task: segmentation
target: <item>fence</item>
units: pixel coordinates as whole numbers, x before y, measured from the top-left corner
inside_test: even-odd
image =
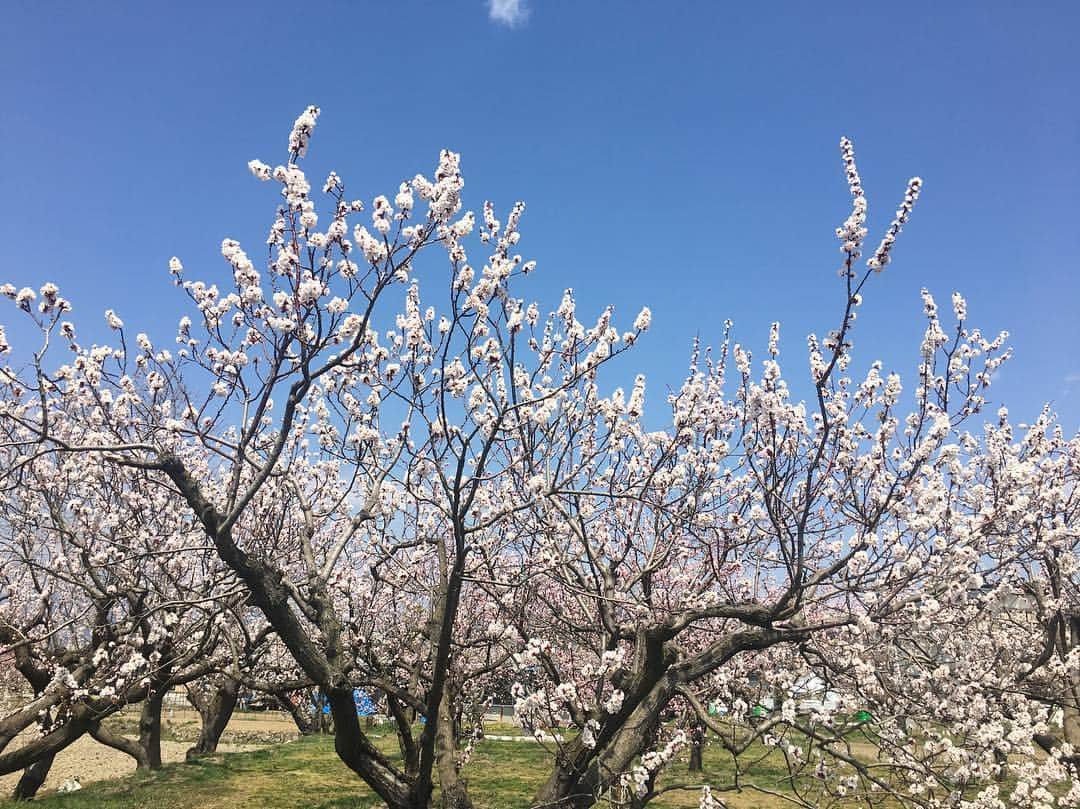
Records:
[[[502,723],[513,723],[515,716],[514,705],[493,705],[489,706],[485,712],[483,717],[485,721],[496,721]]]

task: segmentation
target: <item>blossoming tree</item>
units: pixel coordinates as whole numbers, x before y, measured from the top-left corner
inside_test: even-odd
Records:
[[[1058,437],[1016,451],[996,433],[980,444],[963,430],[982,411],[991,375],[1007,355],[1003,335],[990,339],[967,324],[964,300],[953,297],[956,325],[945,330],[929,293],[924,296],[928,325],[912,391],[875,362],[855,377],[852,337],[863,293],[886,265],[922,187],[914,178],[878,249],[861,265],[867,207],[850,142],[841,142],[853,210],[837,232],[842,246],[840,318],[825,337],[810,336],[807,401],[799,400],[781,374],[778,324],[758,374],[750,353],[728,335],[715,353],[696,348],[687,381],[669,396],[670,424],[651,430],[644,419],[645,379],[608,393],[599,371],[650,327],[647,308],[621,332],[608,309],[586,326],[569,290],[550,316],[516,294],[535,265],[518,254],[521,203],[499,221],[494,206],[463,214],[460,158],[444,150],[432,179],[418,175],[365,207],[332,172],[321,189],[329,207],[321,212],[301,165],[320,112],[311,106],[295,121],[283,166],[250,162],[251,174],[281,190],[260,266],[235,239],[222,241],[228,281],[191,280],[178,258],[169,269],[195,308],[166,350],[140,332],[131,345],[121,316],[105,312],[118,345],[80,348],[56,286],[4,291],[37,324],[44,346],[19,369],[4,368],[5,484],[16,500],[55,497],[61,483],[21,490],[42,465],[125,481],[107,490],[129,515],[154,507],[162,534],[211,552],[194,563],[214,585],[182,599],[184,621],[201,615],[209,640],[173,669],[170,684],[211,673],[268,690],[316,686],[329,702],[338,756],[393,809],[428,807],[437,785],[445,807],[471,806],[464,766],[472,744],[462,716],[512,679],[520,721],[552,751],[552,769],[534,803],[564,809],[606,801],[638,806],[678,784],[664,772],[687,738],[663,718],[673,708],[707,726],[740,768],[765,749],[784,759],[794,802],[814,807],[851,798],[934,806],[999,800],[1001,771],[1017,775],[1034,801],[1073,776],[1075,630],[1060,594],[1077,569],[1058,560],[1072,512],[1067,442]],[[988,657],[967,655],[966,677],[950,676],[968,640],[999,620],[1007,586],[1034,605],[1018,621],[1046,637],[1039,653],[1023,657],[1018,628],[978,647],[1017,661],[991,685],[973,677]],[[400,762],[378,749],[356,715],[355,688],[379,691],[396,726]],[[1029,523],[985,509],[988,492],[1016,499],[1035,468],[1048,477]],[[41,594],[13,583],[24,594],[3,642],[21,649]],[[153,541],[136,555],[151,578],[176,585],[180,557],[159,561]],[[26,571],[48,546],[35,522],[12,535]],[[741,771],[734,784],[692,785],[712,807],[720,789],[771,789]],[[801,709],[795,697],[811,682],[824,682],[839,700]],[[263,616],[252,634],[228,622],[250,606]],[[770,699],[774,712],[755,726],[744,721],[744,709]],[[944,694],[960,706],[942,722],[926,706]],[[1008,755],[1048,749],[1049,757],[1017,770]],[[98,705],[82,688],[76,676],[64,704]],[[50,357],[61,339],[70,343],[72,359],[55,366]],[[80,513],[81,498],[69,493],[59,516]],[[68,611],[92,600],[92,593],[64,598]],[[723,723],[707,712],[710,702],[728,709]],[[1055,738],[1053,706],[1063,708],[1064,724]],[[1001,732],[980,733],[990,716]]]
[[[596,328],[559,336],[534,306],[510,296],[510,283],[534,267],[514,252],[523,205],[514,206],[504,226],[485,204],[479,236],[491,253],[479,272],[469,264],[464,242],[477,225],[472,212],[460,213],[461,176],[457,154],[443,152],[433,181],[420,176],[402,184],[394,200],[376,196],[368,224],[347,225],[364,204],[347,199],[343,182],[332,172],[322,189],[332,203],[322,231],[309,183],[299,165],[319,115],[313,106],[298,118],[289,139],[289,161],[276,169],[254,160],[249,167],[257,178],[279,184],[283,200],[269,232],[270,258],[261,272],[236,241],[225,239],[221,252],[232,268],[231,291],[186,278],[179,259],[170,268],[198,309],[198,321],[181,320],[175,353],[157,348],[142,334],[128,351],[123,320],[111,309],[105,316],[121,346],[84,350],[57,371],[47,370],[40,354],[17,385],[23,394],[4,413],[37,436],[15,467],[39,451],[87,456],[165,479],[186,502],[222,561],[233,571],[306,677],[326,694],[334,717],[339,755],[391,806],[427,806],[437,760],[457,755],[440,737],[457,614],[470,565],[498,555],[487,544],[498,540],[497,523],[520,507],[507,488],[512,462],[506,442],[526,421],[550,418],[564,389],[633,342],[646,324],[620,335],[605,314]],[[366,598],[364,583],[385,571],[435,579],[415,608],[422,615],[419,696],[386,682],[385,690],[428,719],[415,744],[415,767],[398,768],[370,742],[358,723],[351,691],[372,676],[354,648],[373,639],[355,634],[348,606]],[[423,303],[416,270],[433,247],[440,247],[450,263],[444,313]],[[450,783],[455,766],[440,766],[444,802],[467,806],[466,792]],[[46,338],[69,335],[73,328],[54,309],[38,324]],[[74,414],[90,428],[80,440],[67,440],[53,426]],[[31,312],[25,292],[10,290],[17,304]],[[425,213],[414,212],[416,196],[427,203]]]
[[[963,654],[953,647],[998,645],[1019,652],[1019,632],[998,632],[1003,611],[987,611],[988,597],[969,597],[1007,564],[1025,543],[985,514],[986,480],[994,480],[1004,502],[1034,505],[1032,466],[1060,476],[1063,461],[1010,464],[1011,480],[984,467],[1000,465],[1000,437],[983,446],[963,429],[983,408],[991,376],[1007,355],[1004,334],[989,338],[968,325],[964,299],[953,295],[955,326],[945,329],[930,293],[923,294],[928,325],[920,350],[914,390],[904,397],[900,376],[872,363],[862,377],[854,377],[852,340],[856,314],[875,272],[883,270],[922,186],[914,178],[882,242],[863,268],[859,266],[867,207],[849,141],[841,147],[854,206],[838,233],[844,255],[840,322],[824,339],[809,337],[810,403],[796,400],[780,370],[779,326],[774,324],[759,378],[748,350],[726,338],[717,355],[696,351],[686,384],[669,396],[671,427],[652,432],[643,424],[644,380],[605,399],[589,379],[564,401],[560,419],[532,448],[520,485],[540,495],[521,527],[534,533],[532,577],[547,579],[532,613],[536,635],[521,654],[518,712],[527,726],[550,739],[556,765],[536,804],[587,807],[603,799],[639,805],[658,793],[688,786],[659,776],[687,738],[660,720],[672,706],[687,705],[741,769],[773,748],[787,766],[788,800],[812,807],[859,799],[908,805],[998,805],[1007,788],[994,781],[1008,752],[1029,756],[1027,768],[1009,770],[1028,788],[1063,782],[1075,792],[1074,776],[1056,760],[1039,765],[1032,746],[1049,714],[1006,694],[1019,681],[1006,672],[991,684],[985,675],[995,656]],[[1060,598],[1029,572],[1018,587],[1040,606],[1047,650],[1027,668],[1047,665],[1066,693],[1075,679],[1067,673],[1074,656]],[[1060,543],[1072,482],[1037,490],[1047,507],[1024,513]],[[741,773],[732,784],[705,785],[704,806],[720,788],[776,791],[776,785]],[[935,621],[940,643],[915,652]],[[829,691],[829,701],[805,699],[811,683]],[[562,741],[553,729],[568,721],[578,732]],[[724,707],[729,718],[719,721],[705,710],[710,703]],[[971,516],[958,514],[958,500],[971,505]],[[755,705],[761,721],[745,721]]]

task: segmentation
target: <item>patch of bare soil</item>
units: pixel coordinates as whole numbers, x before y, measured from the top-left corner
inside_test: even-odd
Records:
[[[98,743],[87,735],[79,739],[57,755],[41,792],[56,790],[68,777],[77,776],[82,784],[129,775],[135,772],[135,761],[121,752]],[[296,737],[296,726],[286,714],[274,712],[236,714],[230,722],[218,748],[219,752],[235,752],[249,750]],[[164,735],[181,739],[162,739],[162,760],[167,763],[183,761],[199,731],[199,717],[195,711],[166,709],[163,716]],[[14,773],[0,776],[0,796],[10,796],[22,773]],[[134,723],[138,717],[137,712],[124,712],[118,721]],[[18,745],[18,739],[11,744]]]
[[[57,755],[42,788],[42,792],[56,790],[68,777],[77,776],[83,785],[90,782],[129,775],[135,772],[135,763],[133,759],[121,752],[98,743],[88,736],[83,736]],[[165,762],[184,761],[186,751],[191,745],[186,742],[168,741],[162,740],[162,757]],[[0,776],[0,794],[8,796],[12,793],[21,773]],[[258,745],[223,745],[218,747],[221,752],[255,749]]]

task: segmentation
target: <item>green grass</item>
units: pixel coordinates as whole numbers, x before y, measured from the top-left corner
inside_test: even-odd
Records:
[[[32,804],[47,809],[260,809],[372,809],[383,805],[360,780],[337,759],[331,737],[311,737],[287,744],[277,745],[251,752],[221,754],[192,763],[169,764],[160,771],[87,784],[81,791],[66,795],[47,795]],[[464,771],[476,809],[525,809],[551,770],[551,754],[535,742],[480,742]],[[733,783],[732,763],[712,744],[705,749],[705,773],[694,777],[693,783],[707,782],[718,788]],[[753,769],[754,780],[761,785],[784,790],[785,770],[779,756],[769,755],[758,760]],[[734,809],[773,809],[790,804],[756,792],[723,793],[724,800]],[[671,791],[650,804],[651,809],[697,809],[698,791]],[[691,783],[684,761],[673,763],[664,783]],[[377,742],[393,756],[394,738],[388,735]],[[26,805],[0,800],[0,809]]]
[[[171,764],[153,773],[137,773],[129,777],[92,783],[75,793],[39,798],[33,805],[55,809],[189,809],[227,807],[247,807],[265,809],[291,809],[302,806],[316,809],[366,809],[380,805],[371,792],[335,756],[331,740],[320,738],[243,753],[221,754],[193,763]],[[26,805],[3,801],[0,806],[8,809]]]

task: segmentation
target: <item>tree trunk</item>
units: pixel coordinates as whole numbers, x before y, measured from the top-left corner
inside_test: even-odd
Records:
[[[232,716],[239,695],[239,685],[237,681],[229,677],[214,680],[214,688],[210,694],[199,697],[193,696],[193,690],[189,688],[189,697],[199,712],[201,720],[201,729],[199,738],[195,745],[186,752],[186,760],[190,761],[200,756],[215,753],[221,737]]]
[[[44,736],[34,738],[14,751],[3,750],[0,754],[0,775],[4,775],[22,770],[32,765],[46,755],[54,754],[64,749],[88,731],[89,721],[82,716],[78,716]]]
[[[301,736],[309,736],[314,734],[318,731],[314,714],[308,709],[311,703],[309,698],[302,698],[294,702],[286,692],[275,694],[279,706],[291,716]]]
[[[335,732],[335,750],[342,762],[366,781],[390,809],[427,809],[430,801],[430,789],[418,793],[415,784],[403,780],[395,769],[392,761],[371,743],[360,727],[351,688],[326,689],[325,695],[331,707]]]
[[[691,746],[689,760],[688,772],[703,772],[702,752],[702,748],[700,744],[695,744]]]
[[[556,766],[549,778],[533,801],[533,805],[548,807],[552,809],[584,809],[595,804],[596,796],[584,793],[577,788],[583,774],[574,770],[572,763],[566,762],[565,766],[561,761]]]
[[[92,738],[107,746],[120,751],[130,756],[135,760],[137,770],[150,770],[150,761],[147,751],[140,742],[112,732],[99,723],[91,726],[89,732]]]
[[[388,694],[387,699],[388,710],[395,724],[398,744],[406,774],[412,776],[419,772],[419,755],[417,745],[411,729],[411,722],[415,717],[415,710],[404,708],[399,700]]]
[[[469,795],[467,781],[461,777],[456,760],[457,746],[454,729],[456,725],[452,712],[450,689],[448,687],[439,705],[439,721],[436,733],[436,762],[441,792],[441,804],[443,809],[474,809]]]
[[[689,736],[690,745],[689,756],[689,764],[688,771],[694,773],[703,771],[703,749],[705,738],[705,728],[700,724],[695,724],[691,729]]]
[[[665,677],[655,683],[630,712],[612,735],[595,748],[584,748],[579,738],[570,744],[566,757],[558,761],[551,775],[534,800],[534,804],[552,809],[587,809],[597,804],[599,796],[618,783],[620,774],[629,771],[634,759],[646,751],[655,740],[661,712],[674,693],[674,682]]]
[[[139,746],[146,752],[147,766],[152,770],[160,769],[162,765],[161,750],[161,715],[164,697],[166,692],[164,689],[158,689],[150,692],[143,703],[139,721]]]
[[[392,761],[373,745],[360,728],[351,689],[346,687],[343,675],[330,661],[341,649],[330,643],[330,650],[322,650],[290,605],[292,596],[285,584],[283,573],[256,557],[250,556],[237,545],[231,533],[231,526],[203,492],[198,481],[193,477],[179,457],[170,453],[159,454],[157,465],[173,482],[200,520],[208,536],[213,542],[222,561],[235,571],[251,592],[251,603],[263,613],[298,665],[329,697],[335,731],[335,750],[342,762],[365,781],[391,809],[413,809],[411,798],[413,790]],[[286,412],[291,413],[306,388],[297,382],[286,404]]]
[[[16,786],[12,796],[13,800],[29,800],[33,798],[44,782],[52,765],[54,758],[54,754],[49,754],[35,762],[25,769]]]

